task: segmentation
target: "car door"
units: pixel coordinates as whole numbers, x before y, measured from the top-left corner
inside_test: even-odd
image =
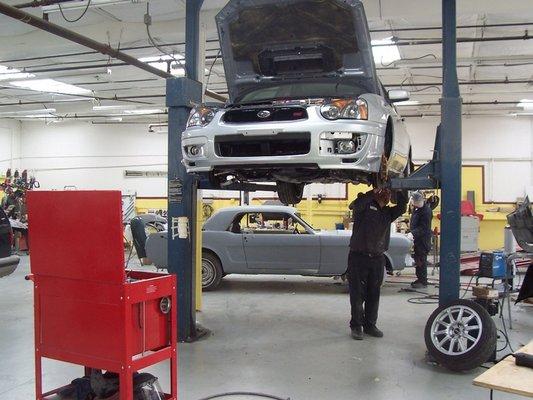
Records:
[[[320,262],[320,238],[301,224],[295,223],[299,226],[295,228],[287,222],[295,220],[294,216],[286,213],[267,213],[255,213],[261,216],[261,221],[257,225],[243,231],[244,249],[249,270],[263,270],[269,272],[314,274],[318,273]],[[282,226],[277,226],[278,222]]]

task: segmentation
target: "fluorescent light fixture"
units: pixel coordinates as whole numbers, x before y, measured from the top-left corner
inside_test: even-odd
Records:
[[[49,114],[29,114],[25,115],[22,115],[17,118],[25,119],[23,118],[34,119],[42,119],[57,118],[56,116]]]
[[[524,109],[525,110],[533,110],[533,99],[522,99],[517,105],[517,107],[520,107]]]
[[[171,61],[171,74],[177,76],[185,76],[185,72],[184,68],[185,62],[184,56],[176,53],[177,54],[169,55],[152,56],[139,58],[139,61],[147,63],[156,68],[163,71],[167,71],[168,67],[167,61]]]
[[[76,86],[68,84],[52,79],[38,79],[36,80],[32,80],[14,81],[9,83],[12,85],[18,87],[41,92],[62,94],[73,95],[77,95],[88,94],[93,93],[89,90]]]
[[[124,110],[124,114],[137,115],[155,114],[162,113],[165,111],[161,109],[132,109],[130,110]]]
[[[56,108],[49,108],[45,109],[27,110],[16,111],[12,111],[0,112],[0,116],[4,116],[7,117],[11,116],[16,117],[25,117],[29,115],[44,115],[51,114],[56,112]]]
[[[404,101],[393,103],[397,106],[414,106],[419,104],[421,103],[417,100],[408,100]]]
[[[141,0],[92,0],[90,6],[91,7],[102,7],[116,5],[137,3],[141,3]],[[76,1],[68,2],[61,4],[62,11],[69,10],[86,9],[88,0],[84,1]],[[42,11],[46,13],[57,12],[59,11],[59,4],[54,4],[56,5],[51,5],[42,7]]]
[[[163,123],[159,124],[150,124],[148,130],[149,133],[168,133],[168,123]]]
[[[401,58],[398,46],[394,42],[392,37],[378,40],[371,40],[373,54],[375,63],[382,64],[380,65],[388,64],[401,59]]]
[[[99,111],[120,110],[131,109],[132,106],[124,105],[100,105],[98,106],[93,106],[92,109],[94,111]]]
[[[29,73],[22,72],[21,70],[0,65],[0,81],[6,80],[17,79],[21,79],[30,78],[34,77],[34,75]]]
[[[509,115],[514,117],[523,116],[533,116],[533,112],[522,112],[520,113],[509,113]]]

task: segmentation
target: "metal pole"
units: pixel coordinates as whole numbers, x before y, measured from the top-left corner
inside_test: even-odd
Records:
[[[442,193],[441,220],[441,228],[440,271],[439,302],[441,306],[459,298],[460,282],[460,246],[461,224],[460,208],[461,194],[461,166],[462,162],[461,143],[461,102],[456,67],[456,0],[442,0],[443,38],[443,97],[441,101],[441,119],[440,142],[440,177]]]
[[[185,60],[187,76],[182,78],[167,79],[167,104],[169,108],[168,151],[168,217],[169,224],[168,239],[168,272],[177,274],[178,322],[178,341],[193,341],[196,337],[195,286],[195,253],[197,194],[198,184],[197,180],[187,173],[182,163],[181,140],[181,134],[185,128],[189,113],[193,103],[200,103],[202,96],[202,84],[196,81],[198,60],[199,20],[200,12],[203,0],[186,0],[186,49]],[[188,219],[188,233],[187,238],[176,237],[173,227],[180,217]]]

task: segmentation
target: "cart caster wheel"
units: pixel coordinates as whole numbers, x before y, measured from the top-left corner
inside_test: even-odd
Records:
[[[497,329],[489,313],[480,305],[473,301],[460,299],[439,307],[432,313],[425,327],[425,341],[429,354],[441,365],[453,371],[464,371],[473,369],[488,361],[496,350]]]

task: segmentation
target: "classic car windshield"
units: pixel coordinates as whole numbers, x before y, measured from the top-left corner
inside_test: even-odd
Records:
[[[234,233],[241,233],[246,232],[255,233],[278,234],[288,233],[293,234],[295,233],[304,234],[310,233],[315,230],[308,224],[302,220],[300,215],[296,214],[294,215],[281,212],[249,212],[251,213],[239,214],[228,228],[228,230]]]
[[[354,85],[341,83],[333,84],[330,82],[302,82],[296,83],[292,83],[280,84],[267,87],[262,87],[256,90],[251,91],[245,94],[235,102],[240,104],[247,103],[251,103],[269,100],[290,99],[328,98],[333,97],[356,97],[362,94],[362,90],[358,87]]]

